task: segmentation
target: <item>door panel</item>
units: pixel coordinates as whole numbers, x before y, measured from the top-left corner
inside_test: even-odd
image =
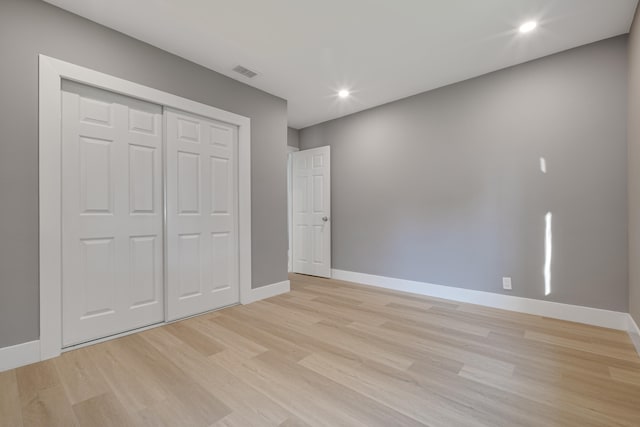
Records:
[[[292,153],[293,169],[293,242],[292,255],[294,272],[325,277],[331,277],[331,220],[330,197],[330,149],[328,146],[314,149],[301,151]]]
[[[196,153],[180,151],[177,154],[178,209],[179,214],[184,215],[193,214],[198,215],[200,211],[200,155]]]
[[[96,213],[113,214],[113,199],[112,154],[112,140],[104,140],[86,137],[80,137],[80,175],[82,214]]]
[[[82,239],[80,243],[82,247],[81,252],[80,265],[82,269],[82,279],[80,292],[84,297],[84,305],[81,309],[81,319],[107,314],[112,314],[116,311],[115,296],[116,279],[115,258],[115,245],[113,237],[104,239]]]
[[[233,304],[239,302],[237,199],[237,158],[238,130],[236,126],[169,109],[165,113],[167,137],[167,243],[168,319],[172,320]]]
[[[132,307],[138,307],[149,304],[154,304],[157,300],[156,287],[161,269],[157,262],[157,252],[162,248],[156,236],[135,236],[130,238],[131,272],[130,270],[132,289]]]
[[[201,264],[201,244],[200,233],[195,234],[182,234],[178,236],[178,248],[177,252],[179,259],[178,270],[179,290],[180,288],[179,298],[184,299],[202,295]]]
[[[211,207],[212,209],[211,214],[229,214],[229,207],[232,202],[232,195],[230,191],[231,175],[231,169],[229,166],[229,159],[220,158],[212,156],[210,159],[211,179],[210,186]]]
[[[74,83],[64,81],[62,96],[62,236],[63,284],[62,288],[63,320],[63,346],[69,346],[163,321],[164,317],[162,254],[163,227],[162,204],[162,163],[161,107],[112,93]]]
[[[154,178],[156,175],[155,167],[156,163],[155,158],[157,156],[156,149],[143,146],[133,145],[129,145],[129,182],[130,186],[129,191],[130,200],[129,205],[131,214],[154,214],[156,204],[154,200],[156,182]]]

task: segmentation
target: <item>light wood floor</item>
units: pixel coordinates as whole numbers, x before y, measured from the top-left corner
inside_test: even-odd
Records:
[[[119,426],[139,425],[162,426],[449,426],[640,426],[640,361],[626,333],[566,322],[360,286],[343,282],[291,275],[293,292],[253,304],[230,308],[111,341],[64,353],[61,357],[0,374],[0,426]]]

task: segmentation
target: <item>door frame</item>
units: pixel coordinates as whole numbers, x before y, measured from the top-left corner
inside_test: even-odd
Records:
[[[286,151],[287,159],[287,201],[288,223],[288,272],[292,272],[292,247],[293,239],[292,235],[293,231],[293,218],[292,214],[293,212],[292,195],[293,181],[292,177],[293,169],[292,158],[291,154],[300,150],[298,147],[291,146],[287,145],[287,153]]]
[[[61,192],[61,120],[62,116],[61,85],[63,79],[77,82],[159,105],[184,111],[238,126],[238,240],[240,303],[245,304],[251,302],[251,198],[250,119],[246,117],[93,70],[40,54],[39,60],[39,231],[40,347],[41,361],[60,355],[62,350],[62,268],[61,239],[62,229]]]

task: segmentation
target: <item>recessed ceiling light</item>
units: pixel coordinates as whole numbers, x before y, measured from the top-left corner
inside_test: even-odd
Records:
[[[343,99],[349,97],[350,93],[348,90],[344,89],[343,89],[338,92],[338,96]]]
[[[524,23],[519,27],[520,34],[521,33],[527,33],[533,30],[537,27],[537,22],[535,21],[529,21]]]

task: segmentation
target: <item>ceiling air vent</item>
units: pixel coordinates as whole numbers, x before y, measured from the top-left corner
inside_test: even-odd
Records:
[[[248,78],[253,78],[258,75],[257,74],[257,73],[240,65],[239,65],[232,69],[234,71],[243,75],[244,76]]]

